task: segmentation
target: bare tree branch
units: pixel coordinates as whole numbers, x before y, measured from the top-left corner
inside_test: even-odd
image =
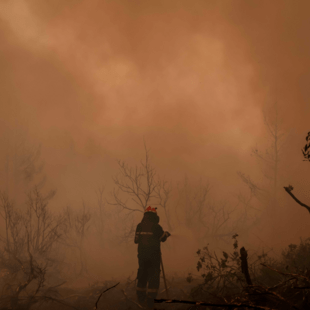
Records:
[[[122,178],[118,177],[119,176],[113,178],[114,183],[118,190],[113,189],[112,196],[115,202],[107,202],[111,205],[119,206],[123,209],[130,211],[144,212],[145,209],[150,202],[151,198],[156,198],[156,190],[158,186],[158,182],[155,178],[156,175],[155,170],[152,166],[149,159],[149,151],[144,142],[145,152],[145,160],[140,162],[142,167],[135,166],[134,168],[129,166],[124,161],[117,160],[120,170]],[[119,191],[130,196],[132,201],[139,207],[137,208],[131,207],[128,203],[127,199],[125,203],[119,196],[120,192]]]
[[[292,192],[293,188],[290,184],[288,187],[284,187],[285,191],[300,205],[303,207],[305,207],[308,211],[310,214],[310,207],[300,201],[296,198]]]
[[[156,198],[158,199],[158,205],[162,207],[164,209],[168,227],[169,230],[173,229],[170,221],[170,216],[167,204],[169,199],[170,199],[172,188],[172,184],[168,185],[168,182],[163,179],[158,181],[158,185],[154,190],[156,194]]]
[[[261,263],[261,265],[280,274],[285,276],[289,276],[293,278],[302,278],[304,279],[310,283],[310,278],[309,278],[306,276],[305,276],[298,274],[286,273],[278,270],[267,265],[263,263]]]
[[[94,310],[96,310],[98,306],[98,303],[102,295],[109,290],[117,286],[120,282],[119,282],[113,286],[106,289],[100,294],[95,304]]]

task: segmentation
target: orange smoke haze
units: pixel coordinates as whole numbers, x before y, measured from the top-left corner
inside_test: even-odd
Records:
[[[297,205],[282,188],[292,183],[296,195],[305,203],[309,203],[310,197],[308,192],[310,164],[303,161],[301,150],[310,127],[309,85],[310,81],[309,1],[260,1],[232,0],[133,1],[115,0],[60,1],[22,0],[0,2],[0,91],[1,95],[0,114],[1,162],[5,162],[11,141],[22,138],[31,146],[41,145],[41,157],[47,179],[46,188],[56,188],[57,194],[51,203],[54,210],[60,210],[68,204],[81,206],[81,200],[94,201],[97,186],[105,186],[106,199],[114,186],[112,177],[119,173],[116,159],[124,160],[133,165],[137,165],[144,156],[143,138],[150,151],[151,161],[158,174],[173,182],[182,182],[186,174],[193,183],[201,179],[210,183],[213,196],[230,201],[235,194],[246,189],[236,172],[241,171],[259,181],[264,179],[257,161],[250,154],[253,146],[264,151],[270,142],[264,122],[263,111],[271,112],[273,104],[277,101],[286,137],[281,164],[281,181],[279,195],[283,208],[279,218],[278,235],[265,235],[261,238],[271,246],[284,245],[298,241],[300,236],[309,236],[308,225],[310,218],[306,210]],[[174,268],[174,255],[180,255],[181,241],[174,240],[174,250],[169,250],[168,268]],[[128,245],[130,267],[136,265],[136,245]],[[196,244],[189,239],[187,242],[195,256]],[[116,249],[110,250],[121,260],[122,254]],[[179,269],[185,270],[186,263],[180,262]],[[93,263],[99,266],[101,259],[96,257]],[[116,262],[111,258],[107,258],[106,265]],[[0,168],[5,171],[4,163]]]

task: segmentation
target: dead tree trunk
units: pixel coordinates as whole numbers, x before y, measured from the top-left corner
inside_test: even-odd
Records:
[[[242,272],[245,276],[246,281],[248,285],[252,285],[252,282],[249,274],[247,258],[248,255],[247,252],[243,246],[240,250],[241,267],[242,271]]]

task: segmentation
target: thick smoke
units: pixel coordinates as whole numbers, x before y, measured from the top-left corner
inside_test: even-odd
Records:
[[[144,156],[143,139],[151,150],[151,160],[158,174],[174,182],[182,181],[185,174],[197,181],[200,177],[210,182],[214,196],[231,200],[232,196],[245,188],[235,172],[242,171],[259,181],[263,179],[259,165],[250,155],[251,149],[256,146],[262,150],[269,146],[263,112],[272,115],[272,107],[276,101],[286,137],[281,166],[283,187],[292,183],[301,200],[309,201],[307,163],[302,161],[301,152],[309,126],[310,42],[308,38],[310,2],[306,1],[224,1],[45,1],[33,0],[29,1],[1,1],[0,6],[0,63],[1,121],[0,125],[2,162],[10,155],[9,146],[21,140],[34,147],[41,144],[41,157],[45,164],[46,187],[58,189],[53,208],[60,211],[67,204],[80,207],[83,199],[93,201],[96,187],[105,185],[107,195],[113,188],[112,176],[119,172],[115,159],[122,159],[134,165]],[[305,212],[283,191],[278,193],[284,208],[277,223],[282,234],[270,237],[270,230],[259,237],[270,245],[291,243],[307,233],[302,227],[308,223]],[[169,253],[171,269],[174,261],[172,249]],[[177,249],[181,246],[176,236],[173,247]],[[113,248],[114,257],[124,255]],[[190,241],[188,245],[195,251],[196,244]]]

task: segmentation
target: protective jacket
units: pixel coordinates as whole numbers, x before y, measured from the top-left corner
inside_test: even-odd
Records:
[[[168,235],[164,232],[162,228],[159,224],[159,217],[154,213],[150,212],[146,212],[141,222],[137,225],[134,243],[138,244],[138,255],[145,255],[149,256],[158,254],[160,256],[160,242],[166,242]]]

